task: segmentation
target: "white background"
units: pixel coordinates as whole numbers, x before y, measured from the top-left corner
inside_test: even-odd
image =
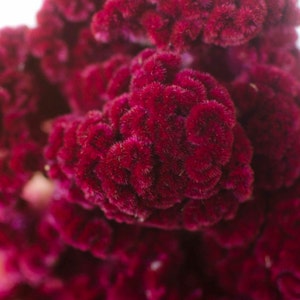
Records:
[[[35,15],[41,6],[43,0],[0,0],[0,27],[9,26],[15,26],[25,24],[31,27],[35,26]]]
[[[6,26],[15,26],[25,24],[31,27],[35,26],[35,15],[38,10],[42,4],[43,0],[0,0],[0,28]],[[298,35],[300,36],[300,27],[298,27]],[[300,38],[298,40],[298,45],[300,48]],[[298,0],[298,4],[300,7],[300,0]]]

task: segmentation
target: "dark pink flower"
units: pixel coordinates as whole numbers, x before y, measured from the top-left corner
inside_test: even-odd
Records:
[[[20,299],[29,300],[201,300],[291,300],[300,298],[299,226],[300,124],[300,53],[296,46],[295,27],[300,21],[296,0],[135,0],[44,0],[35,28],[20,27],[0,29],[0,298],[4,300]]]
[[[234,85],[234,99],[237,105],[240,120],[247,133],[254,148],[254,158],[253,165],[256,176],[256,183],[259,187],[270,190],[279,188],[285,186],[291,186],[300,175],[300,167],[298,158],[299,146],[299,94],[300,96],[299,84],[292,76],[274,67],[260,66],[250,70],[245,80],[243,79]]]
[[[121,55],[117,55],[101,64],[92,64],[88,65],[83,69],[75,72],[65,85],[64,90],[69,102],[70,106],[74,112],[78,112],[85,113],[90,110],[95,109],[101,109],[105,102],[119,95],[128,91],[130,78],[130,72],[129,68],[128,57]]]
[[[252,237],[247,244],[240,245],[236,244],[228,245],[228,241],[235,239],[237,233],[233,230],[227,231],[230,227],[230,221],[228,225],[224,222],[224,227],[219,227],[217,232],[213,232],[212,237],[218,239],[218,244],[210,238],[205,238],[201,246],[200,246],[206,259],[205,268],[206,276],[210,277],[219,288],[223,289],[223,293],[230,293],[237,295],[243,299],[262,299],[266,300],[277,299],[297,299],[299,296],[299,263],[297,254],[299,248],[297,243],[298,233],[298,227],[299,181],[295,186],[288,190],[282,190],[278,193],[274,194],[262,194],[253,201],[246,204],[242,208],[240,218],[244,214],[243,209],[254,203],[259,204],[258,200],[265,203],[264,222],[253,220],[248,220],[249,228],[243,231],[247,237],[250,232],[250,228],[254,229],[254,223],[256,228],[252,233]],[[226,234],[227,240],[220,241],[221,234]],[[238,215],[236,222],[236,226],[242,225]],[[240,274],[246,274],[241,277]]]
[[[108,217],[123,222],[139,222],[167,228],[185,227],[194,230],[217,222],[224,218],[233,218],[239,202],[247,200],[250,195],[252,180],[252,172],[249,166],[251,158],[251,148],[241,128],[235,124],[234,108],[226,90],[207,74],[189,70],[175,71],[180,68],[179,59],[171,53],[155,53],[150,50],[146,50],[132,62],[131,92],[108,102],[104,109],[104,114],[92,112],[83,118],[57,123],[50,138],[50,145],[46,150],[46,156],[49,161],[50,173],[53,177],[62,180],[64,176],[76,181],[77,185],[83,189],[87,201],[98,205]],[[56,174],[57,170],[62,170],[62,175]],[[243,154],[238,150],[243,145]]]
[[[22,285],[28,285],[37,286],[46,280],[48,276],[52,273],[59,256],[64,247],[49,220],[48,215],[41,211],[34,209],[25,203],[24,199],[17,199],[10,208],[2,208],[0,225],[1,229],[0,244],[1,270],[2,270],[0,282],[0,297],[6,299],[12,294],[14,289]]]
[[[6,69],[22,70],[28,54],[28,47],[26,43],[26,34],[28,30],[25,26],[15,28],[8,28],[1,29],[0,40],[0,64],[1,72]]]
[[[94,1],[92,0],[81,0],[77,1],[63,0],[52,0],[52,2],[56,5],[59,10],[59,12],[63,14],[66,19],[71,22],[75,22],[84,21],[89,17],[96,7]]]
[[[106,1],[102,9],[93,16],[92,29],[97,40],[105,43],[122,38],[134,42],[143,44],[147,44],[149,40],[158,47],[164,47],[175,48],[181,50],[188,48],[196,42],[202,42],[218,45],[225,47],[243,44],[259,34],[265,27],[275,26],[273,24],[297,24],[299,15],[299,11],[296,6],[296,2],[292,0],[283,1],[274,4],[272,1],[254,1],[250,0],[244,1],[204,1],[158,0],[152,1],[140,0],[133,3],[126,1],[115,0],[113,1]]]
[[[84,210],[79,206],[73,204],[69,204],[61,200],[60,201],[56,200],[53,204],[51,210],[52,215],[55,221],[55,226],[60,234],[65,243],[83,251],[90,251],[94,256],[102,258],[106,257],[112,245],[114,236],[113,235],[113,230],[108,222],[103,218],[99,217],[99,212],[95,211]]]
[[[286,25],[278,25],[264,30],[264,33],[254,39],[249,43],[236,47],[228,48],[225,53],[219,54],[227,63],[227,68],[236,76],[257,64],[260,64],[276,66],[292,75],[296,75],[298,71],[297,62],[298,57],[297,53],[298,51],[295,44],[297,39],[297,33],[294,27]],[[231,80],[230,76],[227,76],[226,81]]]

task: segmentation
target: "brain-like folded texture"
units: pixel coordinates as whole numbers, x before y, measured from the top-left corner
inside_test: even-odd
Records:
[[[295,0],[286,0],[279,3],[268,0],[253,1],[249,0],[235,1],[221,0],[213,1],[173,0],[150,0],[128,1],[113,0],[105,2],[102,9],[95,14],[92,23],[92,29],[97,40],[103,42],[109,42],[121,38],[144,44],[150,41],[156,46],[164,48],[168,47],[180,50],[188,48],[196,42],[203,42],[224,47],[244,44],[261,32],[264,27],[272,27],[277,24],[296,25],[299,21],[299,13]]]
[[[250,197],[253,176],[250,166],[252,151],[249,142],[240,126],[236,123],[234,107],[227,91],[210,75],[187,69],[180,70],[180,60],[176,55],[165,52],[157,53],[152,50],[145,50],[131,62],[132,75],[129,92],[107,102],[103,109],[103,113],[94,110],[83,117],[70,116],[62,118],[55,123],[46,151],[51,176],[59,181],[61,185],[70,185],[70,181],[83,190],[86,204],[99,206],[108,218],[119,222],[138,223],[165,228],[185,228],[193,230],[214,224],[223,219],[233,218],[240,202],[246,201]]]

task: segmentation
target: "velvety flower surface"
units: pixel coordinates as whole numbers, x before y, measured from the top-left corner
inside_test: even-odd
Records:
[[[249,165],[251,158],[251,147],[242,129],[236,125],[233,104],[226,90],[209,75],[187,69],[181,70],[179,58],[170,53],[156,53],[151,50],[145,50],[131,64],[132,75],[129,93],[108,101],[103,114],[93,112],[80,119],[59,121],[50,138],[51,142],[45,153],[49,160],[50,172],[54,178],[74,177],[77,185],[84,191],[87,201],[98,205],[108,217],[120,222],[138,222],[166,228],[184,227],[192,230],[213,224],[224,218],[233,218],[239,202],[247,200],[251,192],[252,172]],[[57,167],[61,171],[55,176]],[[243,147],[244,154],[240,152]]]
[[[237,247],[233,248],[229,251],[215,244],[215,242],[207,240],[206,242],[210,244],[211,250],[205,254],[207,258],[212,261],[207,265],[207,270],[212,277],[217,274],[217,280],[222,288],[232,293],[246,299],[295,299],[299,298],[298,251],[298,244],[294,242],[297,235],[298,210],[299,200],[295,198],[299,191],[298,183],[291,193],[284,190],[277,195],[273,195],[269,196],[268,203],[269,208],[265,217],[265,222],[260,227],[259,233],[249,246]],[[238,276],[240,271],[248,276]]]
[[[257,64],[271,65],[276,66],[285,71],[296,75],[298,71],[297,63],[298,57],[298,50],[295,44],[297,39],[297,33],[294,27],[284,25],[286,26],[275,26],[267,30],[262,34],[254,39],[249,43],[236,47],[229,48],[226,50],[227,54],[228,64],[229,69],[235,74],[238,74],[248,68],[250,68]]]
[[[127,92],[129,88],[130,75],[129,64],[129,58],[123,55],[119,55],[112,58],[112,59],[105,61],[101,64],[89,64],[82,70],[77,70],[66,83],[64,89],[69,101],[70,106],[74,112],[85,113],[93,109],[102,109],[104,103],[123,93]]]
[[[273,1],[225,1],[221,0],[215,1],[187,1],[173,0],[169,1],[159,0],[150,1],[144,0],[134,1],[136,2],[126,1],[115,0],[113,1],[106,1],[102,9],[94,15],[92,26],[93,31],[96,39],[102,42],[110,42],[115,39],[124,38],[134,42],[144,43],[145,39],[149,40],[155,45],[159,47],[174,47],[181,50],[189,46],[192,42],[199,41],[224,47],[244,44],[254,37],[261,31],[263,27],[271,27],[275,24],[290,24],[294,25],[299,23],[299,11],[296,6],[296,1],[289,0],[273,3]]]
[[[0,300],[293,300],[300,299],[299,231],[300,185],[300,51],[297,47],[296,27],[300,22],[300,16],[295,0],[102,0],[44,0],[34,28],[21,27],[0,29]]]

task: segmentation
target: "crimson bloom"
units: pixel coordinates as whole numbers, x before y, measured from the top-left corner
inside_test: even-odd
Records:
[[[242,129],[235,121],[233,104],[226,90],[215,81],[210,75],[187,69],[180,70],[180,59],[171,53],[156,53],[151,50],[144,50],[131,64],[132,75],[129,92],[107,102],[103,109],[103,114],[95,111],[82,118],[61,119],[50,137],[51,143],[46,149],[46,155],[53,178],[74,178],[77,185],[83,191],[88,202],[98,205],[108,218],[121,222],[133,223],[137,222],[170,229],[183,227],[192,230],[213,224],[224,218],[233,218],[239,202],[247,201],[251,193],[252,171],[249,165],[251,160],[251,147]],[[55,175],[57,167],[62,171]]]
[[[44,0],[34,28],[21,27],[0,29],[0,299],[91,300],[291,300],[300,298],[299,230],[300,184],[300,52],[296,45],[297,36],[295,28],[300,22],[300,13],[295,0],[135,0]]]

